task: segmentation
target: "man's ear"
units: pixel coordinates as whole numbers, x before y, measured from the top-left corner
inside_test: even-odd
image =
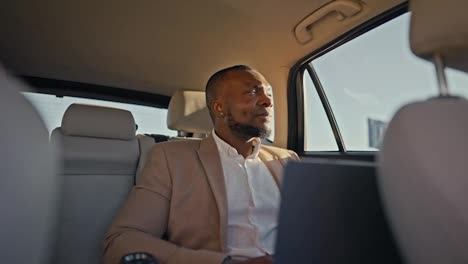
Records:
[[[222,103],[216,100],[213,103],[213,109],[216,116],[222,116],[220,117],[224,116],[223,107]]]

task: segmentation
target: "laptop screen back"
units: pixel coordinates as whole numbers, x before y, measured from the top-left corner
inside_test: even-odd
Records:
[[[328,264],[343,263],[349,264],[356,263],[402,263],[397,250],[382,209],[377,187],[374,163],[356,162],[331,162],[315,161],[313,162],[290,162],[285,170],[282,193],[275,258],[275,264],[298,263],[324,263]]]

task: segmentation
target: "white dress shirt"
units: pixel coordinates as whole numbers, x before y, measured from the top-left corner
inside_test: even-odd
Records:
[[[279,189],[272,175],[264,163],[258,156],[261,143],[259,138],[254,138],[254,149],[252,154],[245,158],[234,148],[218,137],[213,130],[213,135],[220,155],[223,171],[227,195],[227,208],[228,214],[227,233],[226,242],[227,254],[235,258],[249,257],[256,257],[268,254],[273,254],[276,235],[277,224],[280,196]]]

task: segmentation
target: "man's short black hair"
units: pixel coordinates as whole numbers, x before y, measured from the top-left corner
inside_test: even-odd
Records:
[[[211,76],[208,81],[206,87],[205,91],[206,93],[206,103],[210,113],[210,115],[214,123],[215,118],[213,109],[211,109],[211,107],[212,103],[216,96],[216,94],[217,88],[220,82],[228,72],[235,71],[250,71],[255,70],[249,66],[245,65],[236,65],[218,71]]]

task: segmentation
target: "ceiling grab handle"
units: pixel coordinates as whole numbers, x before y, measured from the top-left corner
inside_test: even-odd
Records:
[[[337,20],[342,21],[357,14],[361,12],[363,8],[362,5],[354,1],[348,0],[337,0],[325,5],[311,14],[305,18],[296,26],[294,30],[295,36],[298,42],[303,45],[309,42],[313,39],[312,29],[314,24],[333,12],[337,13]]]

